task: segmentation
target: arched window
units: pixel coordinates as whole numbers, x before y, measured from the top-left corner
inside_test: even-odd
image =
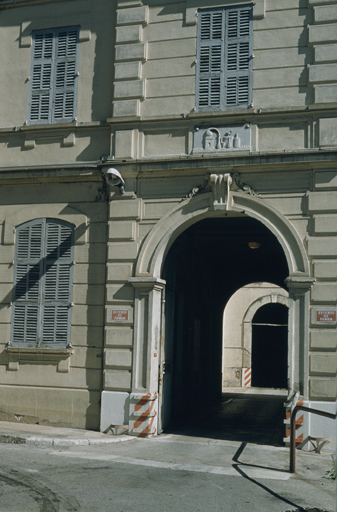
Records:
[[[11,345],[19,347],[64,348],[70,343],[70,330],[72,291],[73,261],[74,229],[71,224],[55,219],[35,219],[19,226],[16,230],[16,237],[12,318],[11,333]]]

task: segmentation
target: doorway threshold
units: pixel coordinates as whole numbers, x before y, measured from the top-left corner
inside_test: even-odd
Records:
[[[239,387],[226,387],[222,392],[222,396],[229,394],[233,395],[234,394],[246,394],[270,396],[282,396],[286,398],[288,395],[288,389],[261,388],[257,388],[251,387],[247,388]]]

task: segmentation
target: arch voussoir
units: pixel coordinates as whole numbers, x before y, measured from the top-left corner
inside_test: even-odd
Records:
[[[145,240],[137,261],[135,276],[150,276],[160,278],[165,257],[169,249],[177,237],[186,229],[195,223],[206,218],[230,216],[247,216],[255,219],[265,225],[275,236],[283,249],[288,265],[290,276],[309,276],[309,264],[305,249],[301,239],[295,228],[284,215],[271,205],[259,197],[240,192],[231,192],[231,203],[224,204],[222,208],[214,208],[212,193],[204,193],[181,202],[166,214],[154,227]]]

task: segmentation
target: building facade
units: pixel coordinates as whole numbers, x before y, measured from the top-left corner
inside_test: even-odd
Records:
[[[307,406],[335,413],[336,381],[337,231],[337,29],[337,2],[333,0],[283,0],[277,3],[261,0],[252,3],[234,0],[96,0],[1,0],[1,77],[0,178],[1,258],[0,266],[1,318],[0,359],[1,419],[105,430],[127,424],[130,435],[151,436],[197,412],[200,402],[208,404],[230,388],[255,387],[275,392],[283,389],[290,408],[300,400]],[[333,437],[334,421],[306,414],[297,434],[304,445],[309,436]]]

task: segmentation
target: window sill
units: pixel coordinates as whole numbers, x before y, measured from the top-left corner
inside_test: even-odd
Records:
[[[81,129],[96,128],[105,128],[109,127],[109,123],[105,121],[88,121],[84,122],[76,121],[70,121],[68,122],[53,123],[43,124],[30,124],[4,127],[0,128],[0,134],[26,133],[35,132],[42,132],[42,135],[47,129],[49,133],[54,132],[58,134],[61,131],[71,132],[78,131]]]
[[[46,363],[57,364],[57,372],[62,373],[68,373],[70,370],[70,357],[75,351],[71,348],[62,348],[58,349],[54,348],[36,348],[16,347],[8,346],[6,349],[8,356],[8,364],[7,369],[10,371],[18,371],[20,364],[27,364]]]

